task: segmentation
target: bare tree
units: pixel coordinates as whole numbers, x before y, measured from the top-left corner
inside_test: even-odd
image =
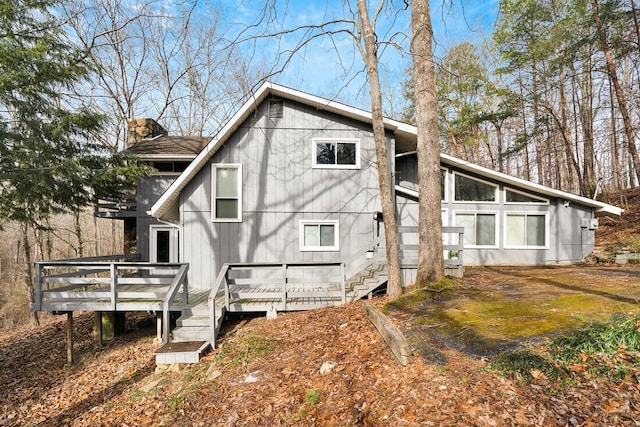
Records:
[[[609,45],[606,32],[604,28],[600,14],[597,0],[590,0],[593,11],[596,27],[601,48],[606,60],[607,70],[612,83],[624,125],[624,129],[627,141],[628,148],[638,181],[640,183],[640,158],[635,143],[635,133],[631,119],[628,111],[626,98],[619,80],[617,71]]]
[[[115,150],[122,148],[127,135],[127,121],[135,118],[150,117],[160,121],[168,129],[177,131],[182,135],[209,135],[229,118],[248,81],[259,77],[259,72],[244,65],[241,57],[230,50],[218,23],[219,11],[196,2],[169,3],[158,0],[133,3],[125,0],[74,0],[63,4],[69,32],[88,52],[94,67],[94,83],[85,94],[108,115],[109,125],[103,141]]]
[[[370,20],[366,0],[357,0],[357,4],[360,27],[362,31],[362,41],[361,52],[366,66],[369,85],[369,90],[371,101],[373,131],[376,151],[379,185],[385,233],[388,279],[387,292],[390,299],[397,299],[402,293],[402,283],[399,259],[397,229],[395,215],[395,203],[391,187],[391,179],[382,111],[382,100],[378,70],[378,63],[377,48],[374,29],[377,17],[384,2],[381,3],[372,20]]]
[[[435,87],[434,66],[432,46],[433,33],[428,0],[414,0],[411,4],[411,22],[413,34],[411,44],[411,52],[413,56],[413,84],[415,96],[415,106],[417,133],[418,176],[419,184],[419,249],[416,285],[423,286],[431,282],[441,280],[443,276],[444,263],[443,258],[440,179],[440,151],[437,116],[438,112],[437,97]]]

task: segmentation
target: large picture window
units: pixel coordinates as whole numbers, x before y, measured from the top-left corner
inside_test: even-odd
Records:
[[[313,168],[333,168],[356,169],[360,168],[360,142],[356,139],[313,139]]]
[[[455,213],[455,225],[464,227],[464,244],[475,246],[496,246],[496,213]]]
[[[496,202],[497,186],[495,185],[459,174],[455,174],[455,201],[466,201],[489,202]]]
[[[506,242],[505,246],[512,247],[546,247],[546,215],[542,214],[520,213],[508,213],[506,216]]]
[[[212,220],[219,222],[237,222],[241,221],[242,204],[242,167],[238,164],[214,164],[212,167],[212,187],[213,191],[212,204]]]
[[[335,251],[339,250],[339,226],[338,221],[300,221],[300,251]]]

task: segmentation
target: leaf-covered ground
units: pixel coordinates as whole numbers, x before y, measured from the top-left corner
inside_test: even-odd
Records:
[[[290,425],[344,426],[349,425],[390,426],[459,425],[638,425],[640,421],[640,390],[634,370],[619,382],[591,376],[588,369],[577,369],[570,381],[552,381],[535,371],[533,383],[516,383],[489,369],[489,362],[446,348],[440,349],[448,361],[448,365],[425,364],[417,357],[406,367],[399,366],[364,314],[360,302],[345,306],[309,312],[281,314],[274,321],[261,317],[238,319],[228,323],[229,327],[218,348],[196,365],[156,369],[154,361],[154,327],[129,317],[129,326],[137,328],[98,349],[90,342],[92,317],[88,313],[76,317],[75,327],[77,365],[65,367],[64,318],[55,318],[37,329],[22,329],[0,332],[0,424],[56,426],[135,425],[253,426]],[[334,367],[326,373],[319,373],[323,364]]]

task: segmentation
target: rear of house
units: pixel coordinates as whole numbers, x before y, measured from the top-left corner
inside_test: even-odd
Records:
[[[172,137],[163,132],[140,139],[128,150],[158,169],[158,174],[141,180],[133,210],[113,212],[108,216],[124,219],[126,230],[143,263],[100,262],[40,263],[37,268],[35,309],[57,311],[89,310],[114,312],[143,309],[161,312],[163,341],[197,341],[197,355],[209,343],[214,345],[225,311],[260,311],[270,313],[338,304],[365,296],[386,282],[383,229],[371,113],[267,82],[260,87],[213,139]],[[597,215],[620,215],[621,208],[528,182],[443,154],[441,158],[442,224],[456,227],[453,234],[443,234],[448,264],[477,265],[522,264],[531,265],[580,261],[593,250]],[[384,123],[397,212],[403,277],[406,286],[415,278],[417,254],[417,200],[416,127],[386,118]],[[182,313],[172,331],[169,312]],[[173,360],[173,351],[164,352],[161,360]]]

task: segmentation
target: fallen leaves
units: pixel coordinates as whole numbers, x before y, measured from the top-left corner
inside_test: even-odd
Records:
[[[242,327],[232,328],[222,340],[218,348],[197,365],[174,367],[156,372],[153,360],[153,329],[129,333],[97,350],[90,341],[91,316],[77,316],[76,342],[80,363],[70,367],[64,365],[64,322],[55,321],[39,329],[0,334],[0,377],[14,392],[0,394],[0,425],[23,425],[27,424],[88,426],[109,425],[314,425],[330,426],[361,425],[475,425],[480,426],[503,425],[634,425],[640,418],[635,402],[640,401],[639,383],[631,377],[620,384],[579,375],[585,370],[577,363],[572,371],[578,372],[576,384],[561,386],[548,380],[541,372],[532,372],[533,382],[531,386],[517,384],[485,369],[487,363],[446,348],[441,349],[449,362],[446,367],[425,365],[416,356],[406,368],[398,366],[363,314],[359,303],[325,309],[312,313],[281,314],[275,321],[257,317],[242,320]],[[321,375],[320,367],[329,360],[337,365]]]

